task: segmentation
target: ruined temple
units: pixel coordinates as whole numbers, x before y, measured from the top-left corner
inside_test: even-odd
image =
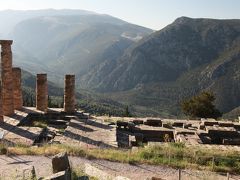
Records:
[[[14,115],[14,110],[21,110],[23,107],[23,99],[21,81],[21,69],[18,67],[12,67],[12,53],[11,46],[13,42],[12,40],[0,40],[1,52],[1,73],[0,96],[0,121],[3,121],[3,116],[10,116]],[[48,110],[48,91],[47,78],[47,74],[37,74],[36,79],[36,110],[41,111],[45,114]],[[64,111],[67,113],[75,113],[75,75],[65,75],[64,102]]]

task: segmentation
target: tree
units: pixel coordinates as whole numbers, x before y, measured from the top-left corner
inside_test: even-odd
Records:
[[[48,94],[48,107],[51,108],[53,107],[52,100],[50,96]]]
[[[204,91],[205,92],[202,92],[198,95],[194,96],[191,98],[187,100],[184,100],[181,104],[181,108],[184,114],[189,116],[191,117],[210,118],[215,118],[215,119],[222,116],[222,115],[218,109],[216,109],[215,105],[212,103],[215,101],[215,97],[213,93],[212,92]]]
[[[127,105],[124,113],[124,117],[131,117],[131,113],[130,113],[128,105]]]

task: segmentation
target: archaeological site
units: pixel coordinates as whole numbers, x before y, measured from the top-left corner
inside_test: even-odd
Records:
[[[18,146],[31,147],[42,147],[46,145],[62,144],[79,148],[96,149],[119,149],[124,151],[128,150],[133,151],[140,147],[161,145],[167,143],[181,143],[188,147],[201,147],[206,149],[219,148],[223,150],[230,150],[240,152],[240,123],[231,121],[218,121],[214,119],[187,120],[156,118],[118,117],[95,116],[76,108],[75,85],[75,75],[71,74],[65,75],[64,96],[64,101],[63,108],[48,108],[48,81],[46,73],[36,74],[36,107],[23,107],[23,101],[21,75],[21,69],[18,67],[12,67],[12,52],[11,47],[13,40],[0,40],[1,52],[1,76],[0,99],[0,142],[10,147]],[[65,176],[65,174],[58,171],[55,172],[60,176]]]

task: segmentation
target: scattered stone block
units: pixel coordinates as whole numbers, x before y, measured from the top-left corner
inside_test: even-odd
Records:
[[[133,122],[136,126],[137,125],[143,124],[143,120],[133,120]]]
[[[219,122],[219,126],[222,127],[234,127],[234,124],[231,122]]]
[[[64,153],[60,153],[56,155],[52,158],[52,163],[53,173],[57,173],[62,171],[66,171],[68,177],[71,179],[71,170],[69,161],[67,153],[66,152]]]
[[[70,180],[72,179],[68,177],[68,175],[67,171],[62,171],[58,172],[54,174],[52,174],[52,175],[45,178],[42,180]]]
[[[228,145],[240,145],[240,138],[236,139],[223,139],[223,143],[221,144]]]
[[[234,123],[234,127],[236,130],[240,130],[240,123]]]
[[[151,180],[164,180],[164,179],[156,177],[152,177]]]
[[[203,124],[205,126],[210,126],[219,125],[218,121],[204,121]]]
[[[124,129],[126,129],[128,125],[128,122],[122,121],[117,121],[117,127],[120,128],[124,127]]]
[[[185,123],[184,122],[180,122],[174,121],[176,122],[173,122],[172,126],[175,127],[179,127],[183,128]]]
[[[153,126],[157,127],[161,127],[162,125],[162,121],[159,119],[147,119],[144,123],[144,125]]]
[[[113,179],[114,180],[131,180],[129,178],[121,176],[118,176]]]

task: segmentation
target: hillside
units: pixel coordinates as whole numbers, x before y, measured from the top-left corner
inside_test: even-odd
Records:
[[[129,105],[132,112],[138,115],[164,116],[169,117],[182,116],[178,105],[182,100],[198,93],[203,90],[212,90],[216,96],[216,105],[224,114],[240,106],[238,99],[240,98],[239,76],[240,38],[240,20],[194,19],[182,16],[160,31],[154,32],[149,29],[128,23],[119,19],[106,15],[88,12],[75,12],[67,11],[67,15],[62,11],[55,11],[49,10],[50,14],[35,15],[17,22],[9,35],[14,41],[13,51],[15,64],[33,73],[47,72],[50,80],[57,84],[62,85],[64,74],[69,73],[76,73],[77,86],[81,92],[85,92],[96,100],[102,102],[106,99],[105,105],[119,103],[121,107]]]
[[[222,20],[200,19],[194,19],[183,17],[178,19],[173,23],[162,30],[152,34],[132,46],[120,57],[109,75],[100,81],[99,89],[111,91],[114,90],[118,91],[131,89],[135,87],[139,84],[143,84],[155,82],[171,82],[175,81],[183,74],[206,64],[212,63],[225,53],[234,49],[238,44],[240,28],[240,20]],[[97,77],[94,73],[90,75]]]
[[[67,73],[75,73],[79,77],[96,67],[98,67],[100,63],[111,60],[121,55],[125,49],[143,37],[152,33],[152,30],[125,22],[121,20],[108,15],[96,14],[87,14],[65,15],[63,11],[63,15],[44,15],[24,20],[16,24],[9,34],[10,38],[14,39],[14,43],[13,47],[16,65],[23,65],[26,70],[33,72],[38,72],[43,71],[48,73],[50,79],[56,82],[61,80],[61,76]]]
[[[140,41],[127,49],[123,55],[115,61],[110,62],[111,70],[105,77],[105,66],[104,66],[85,75],[82,81],[90,79],[93,83],[88,86],[93,87],[98,91],[110,93],[113,98],[122,102],[129,103],[144,109],[147,111],[146,107],[161,114],[163,114],[179,116],[179,103],[183,99],[196,94],[200,91],[205,89],[213,91],[217,96],[216,105],[221,111],[227,112],[239,106],[240,91],[239,77],[240,79],[240,20],[193,19],[185,17],[181,17],[165,28],[160,31],[156,32]],[[101,81],[91,80],[97,78]]]
[[[10,30],[11,32],[14,27],[14,26],[22,21],[33,18],[38,17],[44,16],[48,16],[71,15],[77,15],[92,14],[96,14],[96,13],[88,11],[82,10],[64,9],[60,10],[52,9],[43,9],[41,10],[6,10],[0,11],[0,38],[6,38],[7,35],[8,37]]]

